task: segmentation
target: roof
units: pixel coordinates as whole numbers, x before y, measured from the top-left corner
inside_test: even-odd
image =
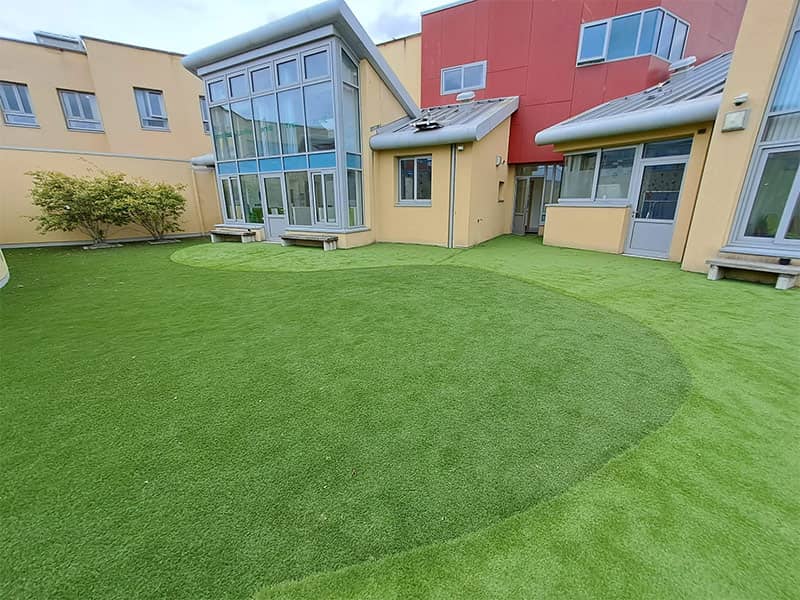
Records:
[[[421,16],[423,16],[458,6],[464,4],[470,3],[475,0],[455,0],[455,1],[426,10],[421,11]]]
[[[345,41],[358,58],[367,60],[410,117],[419,115],[419,108],[390,67],[376,46],[350,9],[343,0],[328,0],[321,3],[268,23],[252,30],[214,44],[187,55],[183,60],[184,67],[196,74],[201,68],[255,49],[296,36],[309,33],[327,26],[332,26],[337,34]]]
[[[609,101],[541,131],[536,135],[535,142],[540,145],[566,142],[605,136],[636,132],[714,120],[719,107],[733,53],[725,52],[701,64],[675,73],[667,80],[640,92]]]
[[[478,141],[498,126],[517,110],[519,103],[518,96],[480,100],[434,107],[423,109],[419,118],[404,118],[379,128],[376,133],[370,140],[370,147],[374,150],[409,148]],[[419,127],[427,123],[429,128]]]

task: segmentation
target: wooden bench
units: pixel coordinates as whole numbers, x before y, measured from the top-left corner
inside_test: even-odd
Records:
[[[249,228],[231,228],[217,227],[210,231],[211,242],[214,243],[221,242],[232,239],[236,239],[242,243],[246,243],[258,241],[258,232]]]
[[[320,242],[324,251],[336,250],[337,246],[338,236],[332,234],[316,233],[294,232],[284,232],[281,236],[282,246],[299,245],[315,245]]]
[[[796,286],[800,272],[800,266],[788,265],[784,265],[768,262],[747,261],[745,260],[719,257],[705,261],[710,267],[708,273],[708,280],[719,280],[724,278],[727,270],[741,270],[777,274],[777,279],[775,288],[781,290],[786,290]]]

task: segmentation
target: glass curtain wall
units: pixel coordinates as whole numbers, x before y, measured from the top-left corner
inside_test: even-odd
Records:
[[[213,142],[226,222],[263,224],[265,208],[270,215],[286,215],[288,225],[342,229],[364,226],[364,221],[358,63],[335,38],[257,60],[224,73],[209,76],[206,81]],[[269,198],[262,198],[260,180],[264,176],[276,176],[283,180],[282,191],[277,185],[278,179],[271,180]]]

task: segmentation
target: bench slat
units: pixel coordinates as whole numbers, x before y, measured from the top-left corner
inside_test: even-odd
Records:
[[[800,275],[800,266],[790,265],[781,265],[773,263],[740,260],[736,259],[717,258],[704,261],[709,265],[732,269],[736,269],[757,271],[791,275]]]

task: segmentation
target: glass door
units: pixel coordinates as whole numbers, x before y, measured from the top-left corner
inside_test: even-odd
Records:
[[[283,178],[279,175],[263,176],[262,177],[262,185],[265,209],[265,222],[267,226],[267,238],[271,241],[280,241],[280,237],[284,232],[286,228],[286,220],[285,197],[283,186]]]
[[[524,235],[526,230],[526,200],[528,196],[529,179],[526,177],[518,177],[515,181],[514,210],[512,225],[512,233],[516,235]]]
[[[311,174],[312,180],[312,188],[314,204],[314,211],[315,221],[320,224],[336,224],[335,195],[335,176],[334,172],[314,172]]]
[[[640,185],[633,210],[631,226],[626,249],[627,253],[642,256],[658,258],[668,258],[686,163],[662,159],[650,160],[644,159],[642,163]]]
[[[224,218],[225,222],[236,222],[240,223],[244,222],[244,214],[242,206],[238,177],[234,176],[219,179],[222,191]]]

